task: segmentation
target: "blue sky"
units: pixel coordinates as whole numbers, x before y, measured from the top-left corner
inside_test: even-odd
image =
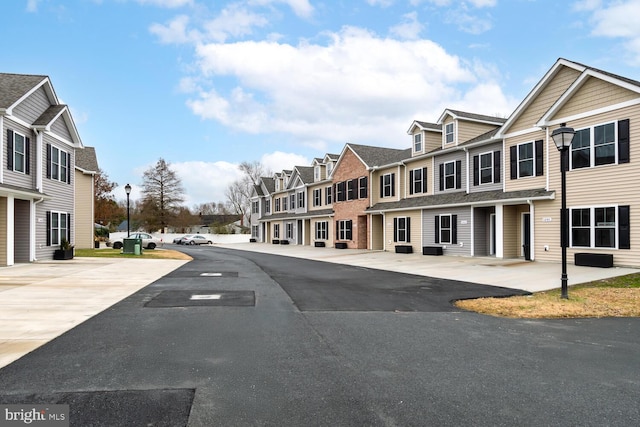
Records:
[[[100,166],[119,187],[115,192],[116,199],[124,199],[123,185],[131,183],[137,196],[143,172],[163,156],[183,180],[189,208],[197,203],[225,201],[225,187],[238,177],[237,163],[258,160],[274,171],[305,165],[328,152],[339,154],[346,142],[400,148],[411,147],[406,131],[414,119],[435,123],[445,108],[507,117],[560,56],[640,81],[640,0],[468,0],[250,0],[228,1],[182,0],[13,0],[4,3],[0,31],[4,72],[49,75],[60,100],[69,105],[84,144],[96,147]]]

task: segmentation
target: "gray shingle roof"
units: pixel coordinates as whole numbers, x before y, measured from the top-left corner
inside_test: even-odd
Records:
[[[366,166],[370,167],[374,167],[387,165],[411,158],[411,148],[404,150],[353,144],[347,144],[365,163]]]
[[[289,219],[310,218],[314,218],[328,216],[332,216],[334,213],[333,209],[326,209],[322,210],[318,210],[310,211],[303,213],[299,213],[287,212],[263,216],[258,220],[282,220]]]
[[[501,123],[505,123],[507,119],[505,118],[500,118],[495,116],[491,116],[479,114],[460,111],[459,110],[447,109],[449,111],[460,117],[462,117],[474,120],[485,121],[496,122]]]
[[[91,172],[97,172],[99,167],[98,165],[97,158],[94,147],[85,146],[84,148],[75,149],[75,153],[76,157],[75,163],[76,167],[78,167],[86,171]]]
[[[33,125],[38,126],[45,126],[49,125],[58,114],[68,106],[61,104],[59,105],[52,105],[43,112],[41,116],[34,121]]]
[[[414,208],[423,208],[442,206],[453,206],[470,205],[485,202],[513,200],[550,198],[554,195],[554,191],[547,191],[543,189],[534,189],[530,190],[526,190],[506,192],[499,190],[471,193],[462,192],[448,193],[409,198],[398,201],[377,203],[366,211],[399,210]]]
[[[273,178],[269,177],[262,177],[261,179],[263,184],[269,193],[273,193],[275,190],[275,181]]]
[[[415,122],[419,124],[422,127],[426,129],[429,129],[441,131],[442,129],[442,125],[434,123],[425,122],[416,120]]]
[[[0,73],[0,108],[8,108],[14,104],[19,99],[28,92],[43,81],[48,76],[38,75],[28,75],[16,74]]]
[[[314,180],[314,167],[310,166],[296,166],[296,168],[303,183],[307,184],[308,183],[312,183]]]

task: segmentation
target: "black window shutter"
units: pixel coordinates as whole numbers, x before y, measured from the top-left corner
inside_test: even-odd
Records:
[[[340,229],[339,225],[340,221],[336,221],[336,228],[335,226],[336,232],[336,240],[340,240]]]
[[[410,242],[410,217],[407,217],[406,220],[406,237],[405,241],[408,242]]]
[[[501,181],[501,151],[495,151],[494,154],[494,162],[493,166],[494,170],[494,183],[500,183]]]
[[[440,243],[440,217],[441,216],[437,215],[435,217],[435,243]]]
[[[46,211],[46,246],[51,246],[51,213],[50,211]]]
[[[422,186],[422,192],[425,193],[427,192],[427,167],[423,167],[422,170],[422,177],[423,181]]]
[[[461,187],[462,182],[461,177],[461,161],[459,160],[455,162],[455,166],[456,170],[455,173],[456,189],[460,189]]]
[[[29,175],[30,173],[30,153],[31,149],[30,144],[30,138],[26,137],[25,138],[25,174]]]
[[[398,241],[397,237],[398,231],[398,219],[397,217],[393,219],[394,228],[393,235],[394,233],[393,241],[396,242]]]
[[[517,148],[516,146],[512,146],[511,148],[510,146],[510,179],[517,179]]]
[[[384,197],[384,175],[380,176],[380,196],[381,198]]]
[[[13,158],[14,160],[13,143],[14,139],[13,135],[14,135],[12,130],[8,129],[7,130],[7,169],[12,170],[13,170]]]
[[[538,176],[542,176],[543,174],[543,140],[538,140],[536,141],[535,142],[535,175]]]
[[[629,128],[630,124],[628,119],[618,121],[618,163],[629,163],[630,159],[630,143]]]
[[[619,249],[630,249],[630,208],[629,204],[624,206],[619,206],[618,209],[619,236]]]
[[[51,144],[47,144],[46,147],[46,176],[47,178],[51,178],[51,167],[52,169],[51,161],[52,149]]]
[[[66,153],[67,159],[67,171],[66,182],[69,184],[71,184],[71,155],[70,153]]]
[[[409,194],[414,194],[414,184],[415,186],[414,179],[414,172],[412,169],[409,174],[409,183],[410,181],[409,190]]]
[[[347,231],[346,236],[347,240],[352,240],[352,220],[348,220],[347,223]]]
[[[72,219],[72,215],[71,214],[67,214],[67,240],[70,244],[71,242],[71,231],[72,227],[71,223]]]
[[[352,181],[353,195],[353,199],[355,200],[359,198],[359,180],[356,178],[355,177]]]
[[[395,174],[391,174],[391,196],[394,197],[395,195]]]
[[[478,187],[479,183],[479,155],[478,157],[477,155],[473,157],[473,185]]]
[[[451,240],[452,238],[451,243],[453,244],[457,244],[457,215],[452,215],[451,218],[451,236],[452,234]]]
[[[444,190],[444,165],[442,162],[439,166],[439,190],[442,191]]]

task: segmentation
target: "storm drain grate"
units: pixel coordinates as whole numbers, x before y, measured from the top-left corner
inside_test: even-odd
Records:
[[[195,392],[195,389],[152,389],[150,390],[123,390],[68,392],[52,392],[25,394],[0,395],[0,404],[36,405],[41,404],[47,405],[60,404],[69,405],[69,426],[161,426],[174,427],[187,425]]]
[[[239,291],[217,290],[173,290],[171,291],[163,291],[145,304],[145,307],[179,307],[202,306],[244,306],[246,307],[255,306],[255,295],[254,291]]]

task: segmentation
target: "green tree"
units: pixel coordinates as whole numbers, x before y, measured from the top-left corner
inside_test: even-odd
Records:
[[[140,211],[140,217],[146,229],[151,230],[159,229],[164,233],[168,224],[176,215],[184,199],[184,192],[181,181],[178,177],[175,172],[170,169],[170,164],[166,162],[163,158],[160,158],[156,164],[145,171],[143,175],[142,193],[143,199]]]

